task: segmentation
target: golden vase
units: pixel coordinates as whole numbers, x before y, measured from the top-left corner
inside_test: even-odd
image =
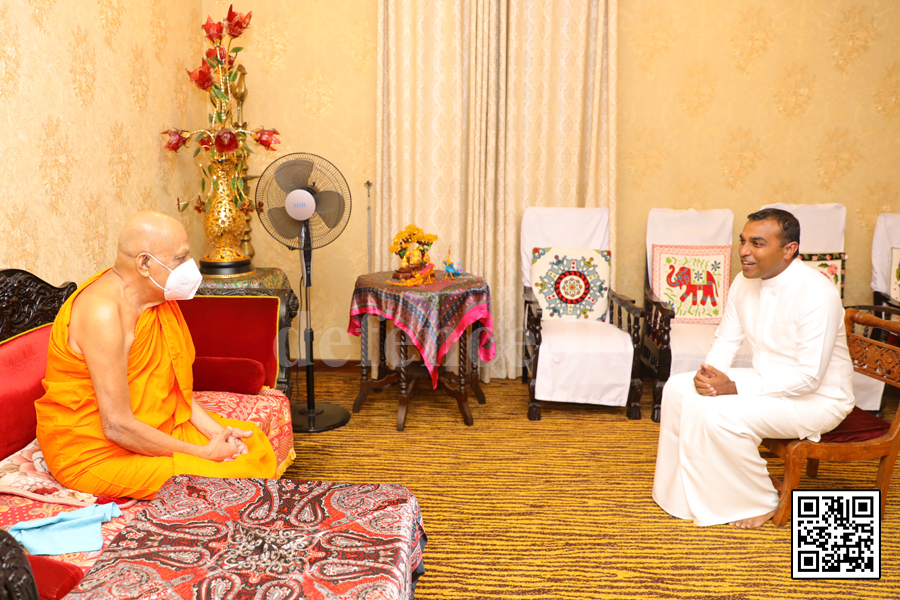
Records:
[[[235,199],[236,193],[231,186],[231,180],[241,175],[237,173],[238,163],[237,157],[230,155],[220,155],[210,162],[211,190],[204,222],[204,230],[210,249],[200,261],[201,269],[206,276],[223,277],[242,275],[253,271],[249,256],[239,249],[245,228],[245,214],[237,207]]]

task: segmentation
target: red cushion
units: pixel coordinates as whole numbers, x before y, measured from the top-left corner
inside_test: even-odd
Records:
[[[84,576],[84,572],[80,567],[60,561],[37,555],[27,555],[38,589],[40,600],[60,600],[79,583]]]
[[[856,442],[870,440],[886,434],[891,427],[889,423],[855,406],[850,414],[834,430],[821,435],[821,442],[837,443]]]
[[[33,402],[44,395],[42,381],[46,373],[47,355],[52,324],[48,324],[8,340],[0,344],[0,414],[12,418],[0,418],[0,460],[22,449],[36,437],[36,414]]]
[[[265,383],[265,371],[263,365],[257,360],[245,358],[223,357],[205,357],[197,356],[193,365],[194,390],[201,391],[211,391],[230,392],[239,394],[256,395]]]
[[[275,352],[275,341],[278,334],[280,301],[277,297],[265,296],[200,296],[188,301],[179,301],[179,305],[189,328],[198,357],[232,357],[249,358],[259,361],[264,367],[266,385],[274,388],[277,382],[278,366],[278,357]]]

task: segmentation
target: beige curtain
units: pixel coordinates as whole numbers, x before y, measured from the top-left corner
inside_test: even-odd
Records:
[[[615,258],[616,50],[616,0],[460,0],[456,2],[432,2],[424,0],[381,0],[379,10],[376,181],[373,212],[373,264],[376,270],[396,269],[397,260],[386,250],[396,232],[411,222],[440,237],[431,258],[444,260],[451,244],[453,260],[461,260],[466,271],[484,276],[490,286],[498,355],[488,371],[491,376],[505,378],[520,375],[519,347],[522,305],[519,260],[519,226],[524,209],[531,206],[609,206],[612,249]]]

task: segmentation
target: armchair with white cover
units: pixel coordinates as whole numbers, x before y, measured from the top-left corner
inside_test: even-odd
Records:
[[[892,262],[892,249],[896,248],[900,249],[900,214],[894,213],[882,213],[877,218],[873,236],[871,253],[872,271],[871,287],[873,292],[873,304],[900,307],[900,298],[894,298],[891,294],[891,270],[897,268],[897,264]]]
[[[607,208],[541,208],[527,208],[522,219],[520,244],[524,293],[524,317],[525,335],[522,381],[529,385],[529,420],[541,420],[541,401],[625,406],[628,419],[641,419],[640,322],[643,312],[632,300],[614,292],[609,284],[609,213]],[[532,281],[533,261],[536,272],[551,259],[567,266],[561,271],[549,271],[538,281]],[[596,300],[598,296],[608,296],[608,308],[600,308],[595,312],[584,309],[579,299]]]

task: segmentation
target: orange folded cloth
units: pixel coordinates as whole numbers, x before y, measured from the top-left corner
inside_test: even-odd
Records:
[[[95,392],[84,357],[73,352],[68,344],[68,330],[73,302],[80,292],[102,275],[104,271],[87,280],[64,304],[57,315],[51,332],[46,376],[43,382],[46,394],[35,402],[37,416],[37,437],[50,471],[63,484],[71,488],[101,496],[151,499],[167,479],[174,475],[183,474],[217,477],[275,477],[276,461],[272,447],[265,434],[252,424],[211,415],[220,424],[253,431],[254,436],[244,439],[250,452],[231,462],[216,462],[180,453],[171,456],[150,457],[134,453],[106,439],[103,433]],[[208,439],[191,424],[192,366],[195,354],[191,336],[176,302],[170,301],[144,311],[138,321],[128,361],[128,378],[131,407],[137,419],[178,439],[203,446]]]

